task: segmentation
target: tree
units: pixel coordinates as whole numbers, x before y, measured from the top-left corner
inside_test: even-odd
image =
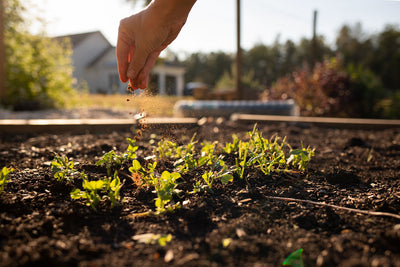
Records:
[[[371,60],[371,70],[380,76],[383,83],[386,88],[392,91],[400,91],[400,74],[399,76],[400,68],[400,32],[399,28],[391,25],[388,25],[377,37],[377,46],[374,52],[374,56]]]
[[[67,41],[60,42],[47,37],[43,34],[35,35],[31,34],[27,31],[25,7],[20,0],[5,0],[5,38],[6,70],[5,97],[1,99],[2,104],[13,107],[15,109],[31,109],[63,106],[75,92],[72,86],[73,82],[71,56],[72,51]]]
[[[186,70],[185,80],[190,81],[196,81],[203,82],[211,86],[214,86],[221,76],[226,72],[230,72],[233,61],[233,56],[229,54],[222,52],[213,52],[208,54],[204,53],[193,53],[185,60],[182,63]]]

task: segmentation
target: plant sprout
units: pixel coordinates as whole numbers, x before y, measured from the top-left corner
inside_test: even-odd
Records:
[[[118,156],[113,149],[102,156],[102,158],[98,161],[97,161],[96,165],[99,166],[105,165],[105,166],[107,170],[107,176],[110,177],[112,172],[113,167],[115,166],[119,169],[122,166],[123,158],[124,160],[123,156]]]
[[[304,267],[304,265],[302,257],[303,250],[302,248],[293,252],[284,260],[283,265],[285,266],[300,267]]]
[[[10,173],[14,171],[14,169],[12,168],[3,167],[0,173],[0,194],[3,191],[4,187],[8,182],[8,177]]]
[[[66,181],[71,181],[73,180],[75,175],[79,173],[74,167],[75,163],[71,160],[71,162],[67,157],[63,157],[56,154],[55,157],[51,163],[51,168],[54,173],[54,178],[56,178],[58,182],[59,181],[68,180]]]
[[[180,192],[176,187],[178,186],[177,179],[181,178],[181,174],[174,172],[164,171],[158,178],[155,170],[158,162],[148,163],[147,170],[141,166],[140,162],[136,160],[132,160],[132,165],[129,169],[130,172],[135,173],[139,173],[146,184],[154,187],[157,197],[155,200],[155,205],[159,214],[170,210],[165,207],[171,201],[174,194],[179,194]],[[173,209],[179,206],[175,206],[171,208]]]
[[[102,180],[89,181],[86,176],[81,177],[83,178],[82,186],[84,190],[74,189],[70,194],[72,199],[79,199],[81,198],[86,199],[86,205],[92,207],[96,212],[97,207],[100,202],[102,198],[110,200],[111,204],[111,209],[117,204],[120,199],[120,195],[119,194],[121,186],[121,183],[119,178],[117,172],[114,173],[114,178],[105,178]],[[103,193],[103,198],[99,193],[99,192]]]

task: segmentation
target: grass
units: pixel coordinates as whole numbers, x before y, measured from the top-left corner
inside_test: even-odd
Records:
[[[141,112],[143,111],[154,117],[166,117],[173,116],[173,109],[174,105],[178,100],[191,99],[190,97],[162,96],[157,95],[155,96],[138,95],[128,94],[124,95],[118,94],[109,95],[99,94],[92,94],[80,93],[67,105],[67,109],[78,108],[100,108],[124,110],[128,112]]]

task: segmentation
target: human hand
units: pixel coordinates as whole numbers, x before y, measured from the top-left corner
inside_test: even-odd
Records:
[[[185,12],[180,12],[168,13],[166,8],[155,1],[150,4],[147,8],[136,14],[122,20],[119,27],[117,46],[117,55],[119,76],[122,82],[126,82],[129,80],[132,89],[145,89],[148,84],[149,74],[161,52],[176,38],[185,23],[191,7]]]

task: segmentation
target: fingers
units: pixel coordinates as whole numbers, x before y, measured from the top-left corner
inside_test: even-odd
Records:
[[[123,45],[123,47],[120,43],[120,45],[117,45],[117,55],[118,69],[120,80],[125,83],[128,79],[127,75],[126,75],[129,64],[128,60],[129,54],[129,46],[127,45]]]
[[[147,60],[149,53],[144,51],[139,47],[138,47],[131,52],[134,52],[130,55],[132,56],[127,70],[127,77],[134,82],[133,85],[136,86],[137,81],[137,77],[140,72],[144,66]]]
[[[147,88],[148,84],[149,77],[150,73],[156,62],[161,52],[157,51],[153,52],[149,55],[143,68],[140,72],[138,76],[136,81],[139,88],[143,89]]]
[[[124,34],[120,28],[120,30],[118,36],[116,51],[117,60],[118,64],[118,69],[120,80],[124,83],[128,81],[127,72],[129,65],[129,59],[131,47],[132,47],[127,38],[125,38]]]

